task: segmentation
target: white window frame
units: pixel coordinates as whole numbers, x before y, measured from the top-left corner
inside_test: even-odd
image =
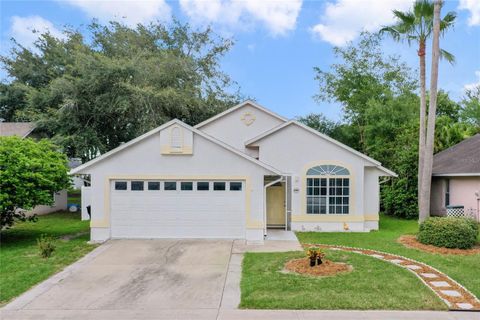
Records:
[[[326,164],[324,165],[320,165],[309,168],[305,177],[305,213],[309,215],[345,215],[351,213],[352,189],[352,177],[350,171],[346,168],[336,165]],[[342,192],[342,195],[330,195],[330,188],[341,188]],[[308,204],[310,199],[314,199],[318,199],[318,212],[315,211],[316,204]],[[322,188],[322,179],[325,180],[326,195],[321,195]],[[322,198],[325,198],[325,212],[322,212]],[[342,185],[338,187],[336,179],[342,179]],[[308,186],[309,179],[312,179],[312,186]],[[316,196],[314,191],[317,186],[319,190]],[[348,189],[348,196],[344,196],[345,189]],[[337,198],[341,199],[342,204],[337,204]],[[335,199],[332,205],[329,203],[331,198]],[[345,178],[348,182],[348,186],[344,186]],[[341,209],[341,212],[336,212],[338,205]],[[330,187],[331,181],[335,181],[334,185]],[[315,180],[318,179],[318,186],[315,185]],[[348,199],[346,205],[344,202],[346,197]],[[333,205],[333,212],[329,207]],[[346,207],[347,212],[343,213]],[[308,209],[314,209],[310,212]],[[310,189],[312,194],[309,194]],[[314,200],[310,203],[316,202]]]

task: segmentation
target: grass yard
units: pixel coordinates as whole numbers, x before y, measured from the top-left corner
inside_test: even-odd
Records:
[[[328,250],[327,255],[330,260],[351,264],[354,268],[353,272],[330,277],[316,277],[292,274],[288,274],[281,272],[286,261],[294,258],[305,257],[303,253],[296,252],[284,253],[246,253],[243,264],[243,276],[241,282],[241,308],[266,309],[355,309],[359,310],[374,309],[419,310],[429,309],[440,310],[446,310],[445,306],[433,293],[408,271],[386,262],[357,254]]]
[[[380,221],[380,230],[367,233],[328,233],[300,232],[296,235],[302,243],[318,243],[342,245],[372,249],[400,255],[422,262],[434,267],[443,272],[467,288],[478,297],[480,297],[480,254],[467,256],[457,255],[443,255],[424,252],[416,249],[409,249],[395,241],[403,234],[415,234],[418,230],[418,224],[416,220],[404,220],[382,215]]]
[[[93,249],[95,245],[86,244],[89,239],[89,221],[80,221],[80,213],[67,213],[63,212],[39,216],[37,222],[24,222],[15,224],[13,228],[1,231],[0,236],[1,243],[0,258],[0,305],[4,304],[36,284],[46,279],[80,258]],[[42,233],[59,239],[55,240],[56,250],[50,258],[46,259],[39,256],[36,240]],[[87,233],[68,240],[61,240],[61,236],[78,234]]]
[[[241,285],[241,308],[290,309],[384,309],[407,310],[446,310],[445,305],[410,272],[387,262],[356,254],[327,250],[327,259],[351,264],[354,268],[353,272],[332,277],[317,278],[309,276],[282,273],[284,262],[294,258],[305,256],[301,253],[247,253],[244,258]],[[453,255],[440,255],[407,248],[395,241],[403,234],[416,234],[418,228],[417,220],[403,220],[381,215],[380,230],[368,233],[332,233],[300,232],[296,235],[302,243],[334,244],[373,249],[405,256],[428,264],[447,274],[466,287],[476,295],[480,297],[480,254],[467,256]]]

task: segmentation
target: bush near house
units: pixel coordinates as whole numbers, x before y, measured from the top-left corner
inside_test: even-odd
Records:
[[[472,248],[476,243],[478,232],[478,224],[474,221],[470,219],[451,217],[432,217],[420,224],[419,232],[417,236],[418,241],[425,244],[428,244],[440,247],[466,249]]]
[[[34,220],[36,217],[26,217],[23,211],[32,209],[38,205],[52,205],[54,201],[54,193],[70,187],[70,179],[68,175],[67,159],[65,155],[57,151],[57,147],[47,140],[37,142],[32,139],[24,139],[14,136],[10,137],[0,137],[0,229],[11,226],[17,221]]]

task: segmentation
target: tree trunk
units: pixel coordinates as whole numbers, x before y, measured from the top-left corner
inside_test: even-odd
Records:
[[[420,62],[420,87],[421,95],[420,99],[419,122],[419,144],[418,148],[419,156],[418,158],[417,193],[418,200],[417,201],[418,208],[420,208],[421,200],[422,195],[420,191],[421,190],[423,170],[424,163],[425,149],[425,137],[426,133],[425,129],[426,123],[426,70],[425,63],[426,45],[424,40],[420,40],[418,54]]]
[[[438,74],[438,70],[440,51],[439,47],[440,25],[440,13],[443,0],[436,0],[434,3],[433,38],[432,45],[432,61],[430,85],[430,99],[428,112],[427,127],[424,162],[423,169],[421,191],[421,200],[419,216],[419,221],[421,222],[428,218],[430,211],[431,176],[432,175],[433,153],[435,130],[437,92]]]

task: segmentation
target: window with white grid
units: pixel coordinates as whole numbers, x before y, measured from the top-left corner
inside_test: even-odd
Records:
[[[350,198],[350,184],[349,171],[345,168],[333,165],[324,165],[312,168],[307,171],[306,188],[306,200],[307,204],[306,208],[307,214],[349,214]]]

